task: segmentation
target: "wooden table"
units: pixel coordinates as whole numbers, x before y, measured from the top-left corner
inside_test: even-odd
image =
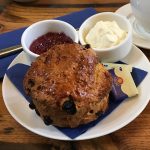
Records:
[[[146,108],[133,122],[121,129],[109,135],[108,135],[94,139],[82,141],[72,142],[54,140],[42,137],[31,132],[26,129],[16,122],[7,111],[3,101],[2,94],[2,78],[0,84],[0,91],[1,89],[0,96],[0,149],[33,149],[39,149],[37,150],[46,149],[62,149],[67,150],[71,149],[76,150],[119,150],[117,149],[125,150],[144,149],[142,150],[150,149],[150,103]],[[60,1],[52,0],[47,0],[43,1],[37,1],[30,3],[19,3],[13,2],[7,3],[5,9],[1,11],[0,16],[0,33],[16,29],[21,27],[30,25],[34,22],[41,20],[48,19],[64,15],[68,13],[76,11],[88,7],[94,7],[98,11],[102,12],[103,11],[114,11],[125,4],[126,4],[130,1],[128,0],[79,0],[81,1],[75,0],[64,0]],[[150,60],[150,51],[142,49],[143,51]]]

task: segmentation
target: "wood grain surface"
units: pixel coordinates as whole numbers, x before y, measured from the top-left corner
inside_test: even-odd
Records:
[[[8,112],[4,104],[2,96],[2,78],[0,84],[0,144],[0,150],[5,149],[34,149],[38,150],[47,149],[52,149],[57,150],[61,149],[68,150],[101,150],[150,150],[150,103],[146,108],[135,120],[123,128],[109,135],[89,140],[72,142],[62,141],[45,138],[35,134],[29,131],[23,127],[14,120]],[[4,4],[3,7],[0,7],[0,33],[2,33],[32,24],[34,22],[41,20],[53,18],[88,7],[94,7],[98,12],[107,11],[114,11],[125,4],[129,3],[129,0],[71,0],[60,0],[62,1],[51,0],[39,1],[37,0],[31,3],[19,3],[12,1],[4,1],[0,0],[0,5]],[[142,49],[146,56],[150,59],[150,51]]]

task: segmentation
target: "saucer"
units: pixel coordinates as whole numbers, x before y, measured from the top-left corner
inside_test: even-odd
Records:
[[[147,49],[150,49],[150,34],[146,33],[142,27],[136,22],[135,18],[132,13],[131,5],[129,4],[127,4],[121,7],[117,10],[116,9],[116,13],[123,15],[126,17],[127,17],[131,24],[133,28],[133,42],[136,46]]]

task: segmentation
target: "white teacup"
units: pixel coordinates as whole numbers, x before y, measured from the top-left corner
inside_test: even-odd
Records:
[[[150,0],[130,0],[131,5],[133,14],[134,15],[136,20],[139,26],[140,25],[145,31],[150,33],[150,18],[149,20],[150,16]]]

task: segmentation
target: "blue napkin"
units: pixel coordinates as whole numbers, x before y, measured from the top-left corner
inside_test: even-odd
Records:
[[[62,132],[69,137],[73,139],[77,137],[88,130],[90,128],[94,126],[99,122],[113,111],[122,101],[116,101],[111,98],[113,97],[110,97],[110,101],[108,110],[103,114],[96,120],[85,125],[82,125],[76,128],[70,129],[72,128],[65,128],[55,127],[58,129]],[[23,87],[23,80],[24,76],[26,73],[29,67],[28,65],[21,64],[17,64],[8,69],[6,73],[8,77],[11,81],[21,93],[26,99],[29,102],[31,102],[30,98],[25,94]],[[147,72],[143,70],[137,68],[133,68],[132,75],[132,76],[134,80],[136,85],[138,86],[140,84],[147,74]]]
[[[55,18],[57,19],[68,22],[69,23],[75,27],[77,30],[83,22],[89,17],[95,14],[96,14],[96,10],[95,10],[92,8],[88,8],[77,12],[74,12],[70,14],[61,17]],[[2,49],[17,45],[19,45],[21,42],[21,36],[24,31],[27,28],[25,27],[20,29],[19,29],[9,32],[2,34],[0,34],[0,49]],[[0,77],[1,79],[4,75],[9,65],[12,61],[18,54],[19,53],[0,59]]]

